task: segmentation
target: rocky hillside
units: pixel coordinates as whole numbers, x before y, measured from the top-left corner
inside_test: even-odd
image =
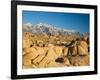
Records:
[[[72,67],[77,66],[88,66],[90,62],[89,59],[90,61],[89,51],[90,53],[89,48],[89,38],[87,37],[78,37],[78,38],[74,36],[74,37],[71,35],[65,35],[67,36],[61,35],[54,35],[48,34],[52,32],[53,34],[52,30],[54,30],[55,29],[53,29],[49,27],[49,31],[47,26],[47,31],[45,26],[40,26],[40,24],[36,25],[34,25],[38,27],[34,27],[30,24],[27,25],[31,25],[30,26],[24,27],[23,38],[23,53],[22,57],[23,61],[23,69],[36,68],[40,68],[57,67],[62,67],[66,66],[67,67],[74,66]],[[38,28],[40,33],[38,34],[42,33],[46,35],[37,35],[38,30]],[[61,29],[57,29],[56,31],[58,32]],[[36,35],[34,31],[34,30],[36,29]],[[75,33],[72,31],[72,32],[70,31],[71,33]],[[41,33],[40,31],[41,29]],[[46,30],[44,31],[42,30]]]

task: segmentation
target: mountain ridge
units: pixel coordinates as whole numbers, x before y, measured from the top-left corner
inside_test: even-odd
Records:
[[[23,24],[23,32],[32,32],[30,33],[41,35],[39,34],[43,35],[47,34],[48,35],[69,35],[82,36],[83,34],[74,30],[64,29],[60,28],[50,24],[44,23],[39,23],[35,25],[33,25],[30,23],[25,23],[27,24]],[[89,34],[85,35],[85,36],[89,36],[87,35]]]

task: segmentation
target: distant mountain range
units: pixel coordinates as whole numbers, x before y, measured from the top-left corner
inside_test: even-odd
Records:
[[[38,35],[42,34],[40,35],[64,35],[62,36],[69,35],[82,36],[89,36],[89,33],[88,32],[84,33],[81,33],[74,30],[64,29],[56,27],[56,26],[44,23],[40,23],[35,25],[33,25],[30,23],[25,23],[27,24],[23,24],[23,32],[30,32],[34,34]]]

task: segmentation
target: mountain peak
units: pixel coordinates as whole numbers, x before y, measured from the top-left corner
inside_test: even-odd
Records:
[[[44,23],[39,23],[35,25],[30,24],[32,23],[27,23],[23,25],[23,31],[33,32],[31,33],[36,34],[40,34],[38,35],[42,34],[41,35],[47,34],[48,35],[53,35],[57,34],[62,35],[71,35],[79,33],[74,30],[64,29],[63,29],[50,24]]]
[[[54,26],[47,23],[41,23],[43,22],[37,24],[34,26],[43,27],[50,28],[54,28]]]

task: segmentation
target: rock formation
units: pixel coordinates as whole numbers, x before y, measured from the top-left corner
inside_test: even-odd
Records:
[[[68,30],[66,30],[67,32],[65,32],[66,34],[63,35],[61,32],[61,30],[59,35],[58,33],[60,29],[54,28],[56,27],[51,27],[51,25],[43,24],[42,23],[34,26],[38,26],[33,28],[32,27],[32,25],[28,26],[27,28],[23,28],[23,45],[22,52],[23,50],[22,61],[23,61],[22,63],[23,69],[34,68],[40,68],[57,67],[62,67],[67,66],[65,67],[76,66],[88,66],[90,64],[89,45],[89,38],[86,36],[78,36],[74,35],[74,37],[73,34],[77,33],[75,32],[70,32],[69,30],[70,34],[72,34],[73,35],[68,35],[67,33],[68,32]],[[41,30],[39,29],[43,30],[39,33],[40,35],[37,35],[36,33]],[[42,34],[43,34],[46,33],[45,35],[41,35]],[[24,27],[26,27],[25,24]],[[30,31],[31,28],[32,30]],[[44,32],[42,31],[45,30]],[[64,31],[63,29],[62,32]]]

